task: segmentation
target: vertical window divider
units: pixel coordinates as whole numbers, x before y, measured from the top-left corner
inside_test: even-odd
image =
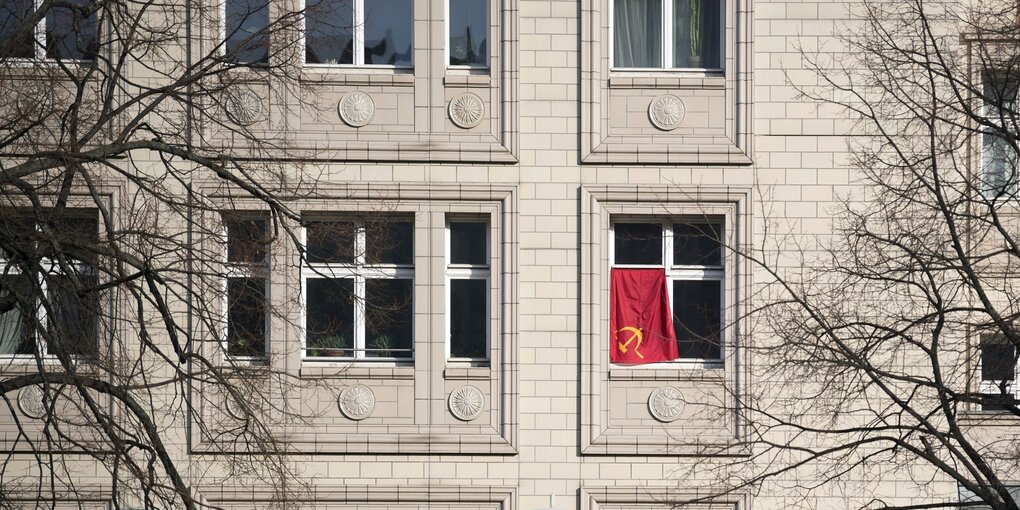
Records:
[[[662,68],[666,69],[675,67],[673,58],[674,40],[673,34],[674,20],[674,0],[661,0],[662,24],[662,50],[661,55],[662,61],[660,64]]]
[[[353,11],[352,20],[354,25],[353,36],[353,54],[352,58],[354,65],[361,66],[365,65],[365,0],[353,0]]]
[[[365,323],[366,319],[367,279],[365,275],[366,257],[366,233],[365,224],[358,222],[355,227],[354,252],[354,264],[356,269],[354,273],[354,319],[354,358],[361,359],[366,357],[367,339]],[[358,4],[364,0],[357,0]]]

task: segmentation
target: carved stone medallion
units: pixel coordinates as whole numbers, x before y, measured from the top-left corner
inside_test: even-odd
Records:
[[[226,112],[231,121],[239,125],[244,126],[251,125],[261,118],[263,111],[263,105],[262,100],[255,92],[248,88],[237,88],[229,91],[226,96],[224,106]]]
[[[651,101],[648,112],[650,120],[654,126],[662,130],[668,131],[679,127],[685,116],[686,112],[686,108],[684,102],[678,97],[670,94],[666,94],[657,97]]]
[[[481,391],[475,386],[467,385],[458,388],[452,391],[448,400],[448,404],[451,414],[458,419],[464,421],[470,421],[478,418],[481,414],[484,407],[484,397]]]
[[[465,129],[477,126],[481,121],[483,117],[485,109],[483,101],[477,94],[466,92],[456,96],[449,102],[448,113],[451,120],[457,126]]]
[[[246,415],[243,406],[234,398],[231,395],[227,394],[224,400],[224,408],[227,414],[233,418],[239,420],[244,420]]]
[[[31,385],[21,389],[18,395],[18,406],[22,414],[33,419],[40,419],[44,417],[46,413],[46,408],[43,388],[37,385]]]
[[[655,389],[650,395],[648,401],[648,406],[650,414],[656,419],[663,422],[671,422],[677,420],[684,409],[686,402],[680,390],[674,387],[666,386]]]
[[[372,121],[375,111],[375,105],[373,99],[367,93],[356,91],[343,96],[338,105],[338,113],[342,120],[347,124],[353,127],[361,127],[366,125]]]
[[[371,389],[363,385],[356,385],[345,388],[340,394],[338,400],[338,405],[340,410],[343,415],[352,420],[361,420],[370,416],[374,409],[376,402],[375,396]]]

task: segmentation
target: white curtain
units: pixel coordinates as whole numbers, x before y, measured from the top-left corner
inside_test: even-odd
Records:
[[[661,56],[661,0],[616,0],[614,10],[614,66],[626,68],[655,68],[662,67]]]

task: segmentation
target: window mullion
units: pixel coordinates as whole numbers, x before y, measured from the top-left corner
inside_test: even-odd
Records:
[[[354,346],[355,350],[354,355],[355,358],[365,358],[366,332],[366,327],[365,323],[366,317],[366,289],[367,285],[365,276],[361,274],[357,274],[354,278],[355,303],[354,314]]]
[[[46,48],[45,44],[46,32],[46,16],[43,16],[36,25],[33,32],[34,54],[38,59],[42,59],[46,58]],[[36,12],[42,7],[42,0],[36,0],[34,4]]]
[[[673,28],[673,0],[662,0],[662,6],[661,10],[662,14],[662,50],[661,54],[662,60],[662,68],[666,69],[673,68],[673,43],[674,39]]]
[[[355,25],[353,32],[354,36],[353,41],[354,46],[353,59],[354,64],[360,66],[365,65],[364,44],[364,29],[365,21],[364,17],[365,11],[364,0],[354,0],[353,4],[354,12],[352,18]]]

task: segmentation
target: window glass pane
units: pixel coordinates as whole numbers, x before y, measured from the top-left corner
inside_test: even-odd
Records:
[[[1009,343],[1004,338],[989,336],[981,339],[981,357],[982,381],[1005,381],[1014,379],[1016,357],[1015,346]]]
[[[674,67],[681,68],[700,68],[717,69],[722,67],[722,8],[723,0],[674,0],[674,39],[673,43]]]
[[[985,128],[982,138],[981,169],[984,191],[989,194],[1012,193],[1016,191],[1017,178],[1016,171],[1019,157],[1006,135],[993,128]],[[991,124],[1003,127],[1008,133],[1013,131],[1014,114],[1012,111],[1015,107],[1020,81],[1016,76],[1000,72],[985,72],[982,77],[982,92],[984,96],[984,115]]]
[[[651,68],[662,67],[661,47],[662,43],[662,25],[661,0],[614,0],[614,67]]]
[[[615,264],[649,264],[658,265],[662,264],[662,226],[658,224],[634,223],[616,223],[614,227],[615,247]]]
[[[33,331],[35,312],[34,314],[35,303],[33,297],[33,283],[30,278],[23,275],[5,275],[0,277],[0,355],[7,355],[32,354],[36,352]]]
[[[227,283],[228,320],[227,329],[227,353],[232,356],[259,357],[265,355],[266,307],[265,280],[257,278],[229,278]]]
[[[305,16],[305,59],[307,63],[316,64],[353,64],[353,0],[307,0]]]
[[[306,343],[308,356],[352,357],[354,341],[354,279],[311,278],[306,280]]]
[[[450,65],[471,65],[484,66],[488,64],[487,56],[488,30],[489,26],[488,17],[489,0],[450,0],[449,35],[449,47]]]
[[[0,0],[0,41],[8,41],[12,40],[25,23],[29,22],[34,10],[34,0]],[[34,58],[34,28],[28,28],[8,47],[6,52],[0,54],[0,58]]]
[[[354,223],[350,222],[308,222],[306,226],[306,255],[308,262],[317,263],[354,263],[354,241],[356,230]]]
[[[40,250],[43,257],[56,257],[58,253],[55,246],[59,246],[59,254],[70,259],[90,264],[95,262],[96,256],[96,243],[98,239],[98,221],[96,217],[62,215],[57,217],[50,218],[47,223],[48,229],[43,232],[40,241]]]
[[[225,11],[225,30],[227,59],[234,62],[245,63],[268,63],[268,56],[269,36],[267,31],[269,20],[268,0],[226,0]]]
[[[366,263],[371,264],[399,264],[406,265],[413,264],[413,224],[409,222],[383,221],[366,225]]]
[[[81,288],[75,288],[75,283],[68,275],[47,275],[47,283],[49,290],[49,324],[51,336],[48,351],[52,352],[62,348],[66,353],[93,357],[98,355],[98,293],[94,290],[98,280],[93,276],[82,274],[75,275]]]
[[[94,60],[98,50],[97,27],[97,13],[82,12],[93,8],[87,0],[66,0],[66,3],[73,4],[74,8],[62,6],[53,6],[46,12],[46,58],[59,59]]]
[[[382,64],[404,66],[410,66],[412,62],[413,18],[413,0],[365,0],[364,30],[365,50],[364,60],[366,64]]]
[[[266,219],[230,219],[225,221],[227,228],[228,241],[227,246],[227,256],[228,262],[237,263],[263,263],[266,257],[267,223]]]
[[[368,279],[366,285],[366,357],[410,357],[413,343],[413,281],[409,279]]]
[[[488,265],[487,248],[488,225],[483,222],[450,222],[450,260],[452,264],[463,264]]]
[[[486,350],[486,335],[488,323],[487,288],[487,280],[475,279],[450,280],[450,356],[456,358],[487,358],[488,354]]]
[[[695,265],[718,266],[722,265],[722,250],[719,239],[722,235],[722,224],[674,224],[673,228],[674,238],[673,237],[674,265]]]
[[[721,282],[716,280],[678,280],[673,282],[673,321],[677,339],[680,358],[720,359],[721,355]]]
[[[0,212],[0,257],[10,261],[21,260],[35,256],[37,248],[36,244],[39,236],[34,219],[26,215],[5,211]]]

